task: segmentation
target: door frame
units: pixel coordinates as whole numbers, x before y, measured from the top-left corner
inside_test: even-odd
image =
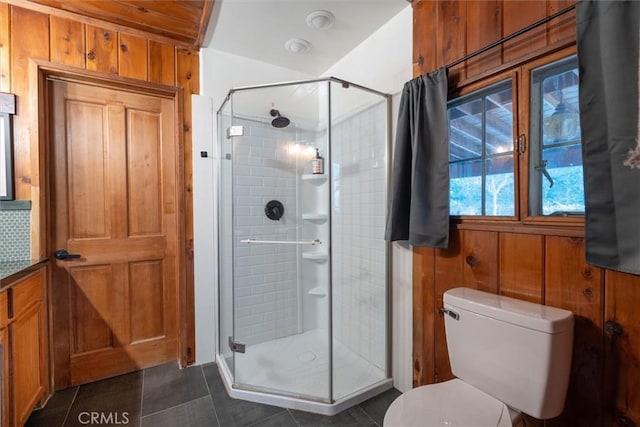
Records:
[[[52,215],[53,192],[51,176],[52,172],[52,157],[49,127],[49,106],[50,96],[46,79],[53,78],[64,81],[165,98],[173,101],[175,116],[174,136],[179,148],[176,169],[177,226],[177,271],[178,301],[177,305],[178,359],[181,366],[187,366],[190,352],[195,348],[195,344],[192,331],[193,323],[189,321],[189,315],[194,313],[195,302],[188,298],[186,263],[187,252],[186,233],[185,165],[185,150],[183,132],[183,114],[184,110],[183,89],[179,87],[144,81],[57,64],[43,60],[29,59],[29,99],[21,100],[28,103],[30,129],[29,133],[30,157],[36,173],[32,178],[32,209],[31,213],[32,231],[31,235],[32,257],[49,258],[55,249],[52,245],[53,228]],[[50,371],[50,385],[54,385],[53,311],[50,289],[47,300],[49,330],[48,334],[49,350],[48,360]],[[52,287],[52,269],[48,269],[47,286]]]

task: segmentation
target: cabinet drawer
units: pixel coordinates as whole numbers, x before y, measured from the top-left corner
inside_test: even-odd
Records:
[[[19,316],[34,303],[42,301],[43,297],[43,290],[42,269],[17,282],[13,287],[13,319]]]
[[[8,322],[8,306],[7,293],[5,290],[4,292],[0,292],[0,329],[1,329],[5,328]]]

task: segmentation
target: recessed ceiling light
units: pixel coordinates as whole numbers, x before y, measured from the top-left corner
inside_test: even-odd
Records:
[[[295,54],[299,54],[304,53],[310,50],[311,46],[308,41],[301,39],[293,38],[286,41],[285,46],[286,49]]]
[[[323,31],[328,29],[332,27],[335,21],[335,16],[330,12],[323,10],[318,10],[309,14],[306,18],[306,22],[309,27],[313,29]]]

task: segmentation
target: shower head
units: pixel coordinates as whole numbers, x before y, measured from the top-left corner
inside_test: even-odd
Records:
[[[271,109],[270,111],[270,115],[275,118],[273,119],[271,123],[273,127],[278,128],[282,128],[286,127],[290,124],[290,120],[289,119],[285,117],[280,115],[279,111],[275,109]]]

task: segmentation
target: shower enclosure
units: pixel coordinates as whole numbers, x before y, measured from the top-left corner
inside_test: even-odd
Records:
[[[229,394],[237,398],[332,415],[391,387],[389,345],[388,246],[384,239],[388,173],[390,96],[337,78],[321,79],[232,89],[218,112],[220,150],[218,198],[219,234],[219,352],[217,362]]]

